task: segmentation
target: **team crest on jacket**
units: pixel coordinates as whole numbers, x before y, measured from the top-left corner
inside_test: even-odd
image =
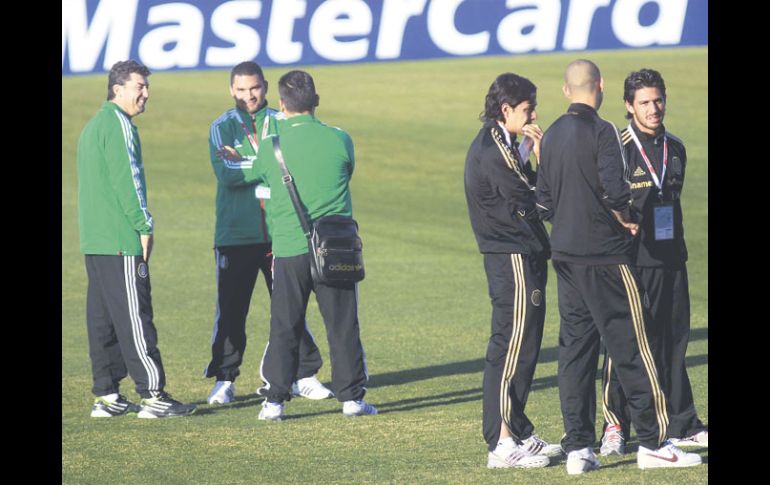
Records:
[[[226,255],[220,255],[219,265],[222,270],[227,270],[229,266],[229,260]]]
[[[532,292],[531,299],[533,305],[538,307],[541,305],[542,299],[542,294],[541,290],[537,289],[536,289]]]
[[[142,278],[146,278],[148,275],[148,268],[146,262],[142,262],[138,265],[137,270],[137,274]]]

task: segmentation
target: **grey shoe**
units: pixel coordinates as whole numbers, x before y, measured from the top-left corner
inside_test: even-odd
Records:
[[[137,413],[141,410],[139,406],[127,400],[124,396],[119,394],[117,398],[111,401],[102,396],[96,398],[92,407],[90,417],[114,417],[132,413]]]
[[[150,419],[167,417],[186,416],[193,414],[196,410],[196,405],[192,404],[184,404],[175,400],[167,392],[161,392],[159,396],[150,398],[142,399],[140,403],[141,409],[136,417]]]
[[[610,425],[612,424],[606,426],[602,440],[602,444],[600,448],[600,452],[601,456],[620,455],[625,455],[625,441],[622,433],[622,429],[620,425]]]

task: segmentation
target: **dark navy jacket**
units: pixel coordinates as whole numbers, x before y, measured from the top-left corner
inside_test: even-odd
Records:
[[[541,218],[552,222],[551,241],[553,259],[582,264],[631,264],[632,236],[613,216],[611,209],[626,213],[631,204],[631,190],[625,174],[626,169],[622,156],[619,134],[613,124],[600,118],[592,107],[579,103],[572,103],[567,112],[556,120],[545,133],[541,145],[541,156],[537,187],[537,203]]]
[[[658,135],[654,136],[640,132],[632,121],[633,129],[652,164],[659,179],[662,170],[663,152],[663,135],[666,135],[668,147],[668,163],[663,184],[663,195],[659,198],[659,191],[637,146],[634,142],[627,128],[621,132],[624,153],[628,168],[628,172],[633,200],[633,210],[641,228],[634,241],[634,262],[635,266],[681,268],[687,260],[688,255],[685,243],[681,203],[680,199],[684,180],[687,159],[685,148],[681,140],[670,133],[665,133],[665,126]],[[670,240],[655,240],[653,211],[655,204],[660,201],[673,203],[674,220],[674,238]]]
[[[471,144],[466,157],[464,183],[470,221],[481,253],[528,254],[547,258],[551,255],[547,232],[535,209],[535,173],[527,161],[522,168],[521,162],[514,154],[518,149],[516,142],[512,139],[513,147],[507,145],[502,128],[495,122],[488,122],[481,129]]]

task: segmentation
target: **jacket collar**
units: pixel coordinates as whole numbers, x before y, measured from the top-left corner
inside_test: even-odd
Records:
[[[106,109],[119,112],[125,116],[130,120],[131,120],[131,118],[119,105],[114,102],[110,100],[106,100],[108,101],[104,101],[102,105],[102,109]]]
[[[487,121],[484,125],[485,129],[490,129],[488,128],[496,129],[504,139],[508,142],[509,146],[513,147],[517,140],[517,136],[508,132],[505,128],[501,126],[499,121],[493,120],[491,121]]]
[[[666,133],[665,126],[661,123],[661,128],[657,134],[653,135],[648,134],[641,131],[637,126],[634,120],[632,118],[630,125],[636,135],[641,143],[645,144],[649,143],[653,143],[656,145],[661,142],[663,137]]]
[[[582,103],[572,103],[568,108],[568,112],[573,112],[577,114],[598,114],[596,110],[592,107],[586,104]]]
[[[266,101],[263,106],[256,112],[253,115],[241,109],[240,107],[236,106],[236,110],[243,120],[249,120],[247,119],[255,120],[264,115],[269,106]]]

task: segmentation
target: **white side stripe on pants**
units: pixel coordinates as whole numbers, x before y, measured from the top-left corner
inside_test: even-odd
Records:
[[[139,313],[139,307],[138,296],[136,286],[136,277],[135,256],[124,256],[124,272],[129,312],[134,343],[137,354],[148,375],[148,389],[152,391],[157,391],[159,386],[159,372],[154,362],[148,355],[146,341],[144,336],[142,323]]]

